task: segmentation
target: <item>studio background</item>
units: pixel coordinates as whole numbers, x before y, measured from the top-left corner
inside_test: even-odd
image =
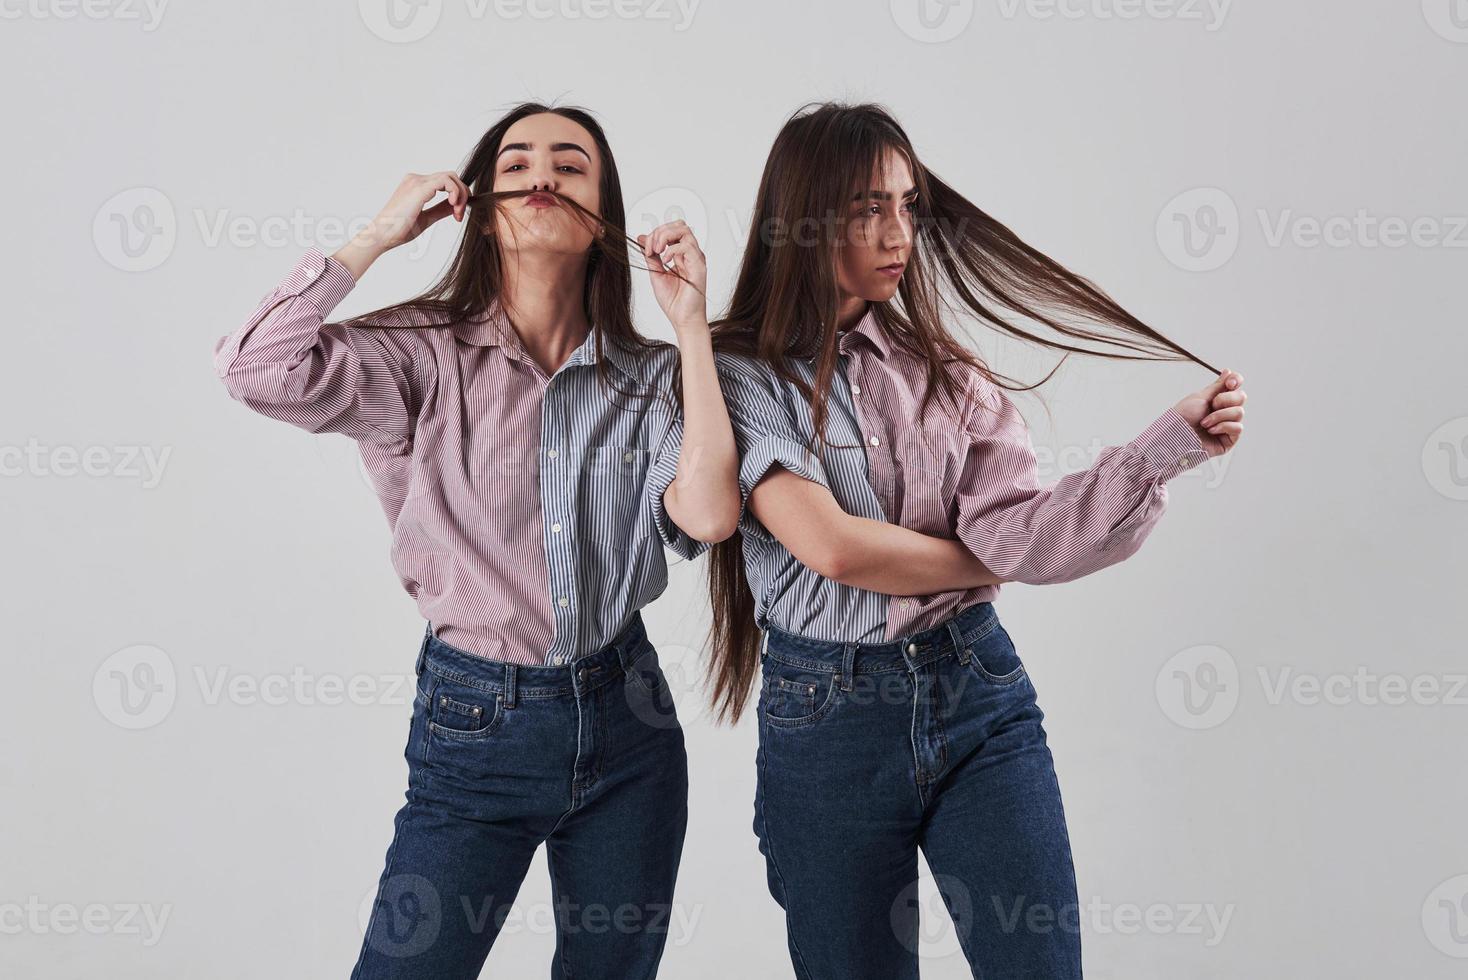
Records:
[[[346,437],[310,435],[247,412],[212,374],[213,341],[235,329],[308,246],[331,252],[383,204],[404,173],[455,168],[502,110],[529,97],[589,106],[605,124],[622,174],[632,233],[686,216],[708,251],[715,308],[728,298],[766,150],[785,116],[809,99],[876,100],[893,108],[932,170],[1205,360],[1243,372],[1251,398],[1242,446],[1172,483],[1170,512],[1138,556],[1065,587],[1007,586],[997,607],[1035,681],[1061,783],[1078,874],[1087,976],[1105,978],[1451,978],[1468,964],[1464,661],[1468,445],[1462,288],[1468,251],[1461,96],[1468,81],[1468,3],[1157,0],[886,0],[810,3],[644,0],[376,0],[331,4],[25,0],[0,7],[7,209],[0,245],[9,311],[0,392],[0,505],[4,512],[0,908],[0,974],[10,977],[345,977],[405,789],[404,745],[421,622],[388,563],[389,530]],[[662,977],[790,978],[783,926],[751,828],[756,727],[713,728],[697,687],[707,616],[702,563],[672,563],[669,590],[643,614],[673,683],[691,754],[691,819]],[[1128,438],[1209,376],[1198,367],[1074,360],[1025,409],[1048,483]],[[439,275],[460,228],[446,223],[375,264],[333,320],[413,295]],[[545,976],[554,944],[543,855],[534,863],[485,975]],[[923,882],[925,978],[969,976],[931,880]],[[980,336],[978,347],[1007,373],[1036,379],[1053,361]],[[673,339],[639,272],[638,321],[647,334]]]

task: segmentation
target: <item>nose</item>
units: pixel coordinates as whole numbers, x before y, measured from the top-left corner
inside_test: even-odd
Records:
[[[913,230],[906,212],[894,216],[884,224],[881,241],[885,248],[895,250],[909,247],[913,239]]]
[[[532,182],[531,191],[543,191],[554,192],[558,189],[557,184],[552,173],[537,174],[536,177]]]

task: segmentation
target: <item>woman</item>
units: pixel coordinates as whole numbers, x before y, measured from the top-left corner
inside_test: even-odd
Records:
[[[735,413],[736,437],[745,450],[767,441],[820,448],[795,465],[740,473],[747,505],[738,536],[713,548],[709,575],[714,604],[713,703],[724,717],[737,720],[762,661],[755,826],[773,894],[786,911],[790,954],[801,978],[917,978],[917,852],[926,853],[975,976],[1056,980],[1081,976],[1076,885],[1060,795],[1033,685],[993,607],[999,581],[1066,582],[1134,554],[1164,511],[1167,479],[1235,445],[1242,434],[1243,379],[1230,371],[1163,414],[1131,442],[1105,450],[1090,469],[1042,489],[1027,429],[993,373],[951,333],[939,311],[961,308],[993,327],[1067,352],[1198,360],[1136,319],[1091,285],[1028,246],[922,166],[901,127],[880,107],[824,105],[800,112],[785,125],[769,154],[730,314],[713,329],[719,358],[764,381],[772,403],[785,409],[786,431],[746,431]],[[949,540],[988,569],[982,583],[864,553],[853,515]],[[1032,334],[1012,323],[1007,312],[1044,324],[1059,338]]]
[[[356,439],[393,531],[393,565],[428,623],[417,661],[418,687],[407,747],[410,780],[353,977],[477,977],[538,845],[546,844],[557,914],[555,976],[625,980],[656,975],[685,830],[687,774],[683,737],[639,613],[667,584],[663,544],[686,556],[731,533],[738,513],[735,446],[719,389],[705,313],[703,256],[685,225],[666,225],[639,239],[659,302],[674,327],[679,347],[642,340],[634,329],[620,182],[604,132],[585,111],[525,104],[486,131],[462,172],[407,176],[370,227],[329,258],[311,250],[240,329],[217,346],[216,368],[231,394],[254,410],[314,432],[341,432]],[[451,214],[466,230],[445,278],[419,298],[343,323],[324,321],[376,259]],[[680,350],[683,414],[674,397]],[[610,916],[618,928],[598,928],[593,916]]]

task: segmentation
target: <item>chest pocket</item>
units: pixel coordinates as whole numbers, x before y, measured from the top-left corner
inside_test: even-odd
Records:
[[[651,451],[638,446],[609,444],[594,448],[592,453],[591,468],[584,483],[586,498],[584,504],[590,513],[597,515],[598,533],[606,536],[617,551],[627,551],[637,535],[647,533],[639,524],[644,511],[643,506]]]

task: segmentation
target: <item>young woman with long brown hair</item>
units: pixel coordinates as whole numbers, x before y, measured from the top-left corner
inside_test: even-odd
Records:
[[[552,977],[653,978],[664,946],[687,816],[687,770],[683,736],[639,611],[667,585],[664,545],[689,556],[732,532],[738,512],[735,445],[717,379],[704,303],[705,262],[683,223],[663,225],[636,241],[679,346],[648,342],[634,329],[620,181],[603,128],[582,110],[523,104],[485,132],[460,173],[409,174],[368,229],[329,258],[312,249],[244,324],[216,346],[216,370],[233,396],[260,413],[318,432],[354,437],[391,525],[393,566],[428,623],[417,658],[417,692],[406,751],[410,777],[353,978],[477,978],[539,844],[546,844],[556,912],[557,942]],[[378,257],[451,215],[465,230],[453,263],[439,284],[415,299],[337,324],[325,319]]]
[[[1059,351],[1129,358],[1199,360],[1022,240],[924,167],[899,124],[879,106],[825,104],[796,113],[781,130],[768,157],[729,315],[713,327],[725,390],[742,379],[783,412],[784,429],[768,420],[751,432],[731,400],[746,505],[736,537],[713,546],[709,575],[714,608],[712,694],[720,716],[737,720],[758,676],[759,751],[755,823],[772,893],[786,910],[790,954],[802,980],[917,978],[917,853],[926,854],[975,977],[1061,979],[1081,977],[1078,898],[1061,798],[1033,684],[993,606],[999,582],[1060,583],[1116,563],[1137,551],[1165,508],[1167,480],[1240,440],[1245,396],[1239,375],[1227,371],[1159,416],[1129,443],[1103,451],[1092,467],[1041,488],[1028,430],[1003,389],[1015,385],[982,362],[952,331],[953,312]],[[898,526],[931,548],[933,561],[912,561],[917,545],[872,549],[874,525]],[[796,463],[769,466],[771,443]]]

